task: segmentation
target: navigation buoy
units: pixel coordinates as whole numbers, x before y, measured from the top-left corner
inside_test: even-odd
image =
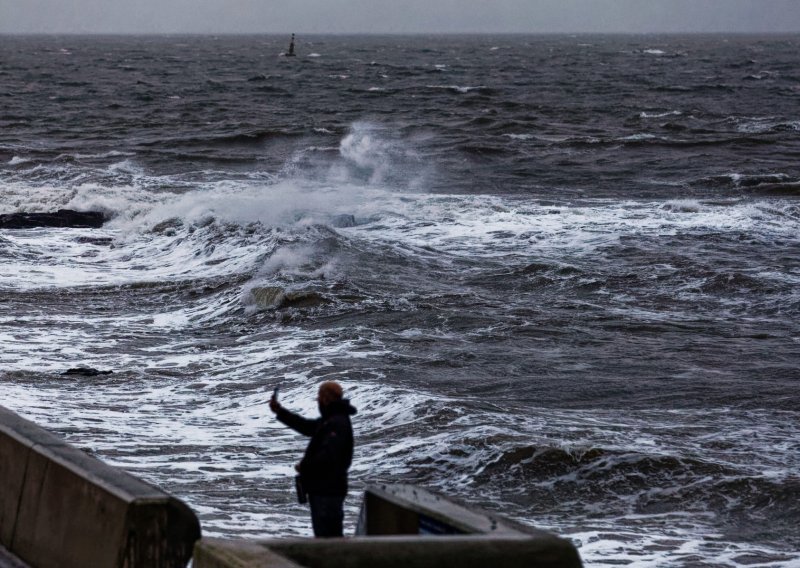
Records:
[[[295,34],[293,33],[290,41],[289,48],[288,52],[284,53],[285,56],[290,56],[292,57],[296,55],[294,51],[295,49]]]

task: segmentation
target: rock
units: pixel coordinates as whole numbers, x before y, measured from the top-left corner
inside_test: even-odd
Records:
[[[113,246],[113,239],[109,237],[97,237],[81,236],[74,240],[77,242],[83,244],[90,244],[100,246]]]
[[[78,367],[76,368],[71,368],[61,373],[62,376],[75,376],[92,377],[100,375],[105,375],[112,374],[113,371],[109,370],[105,371],[101,371],[93,368],[85,367]]]
[[[162,234],[166,236],[175,236],[175,230],[180,228],[183,226],[183,222],[177,218],[170,218],[159,223],[152,228],[152,233]]]
[[[322,304],[329,303],[329,300],[317,292],[307,290],[287,291],[280,287],[268,286],[270,287],[254,287],[250,292],[257,306],[264,308],[280,309],[293,307],[294,308],[314,307]]]
[[[24,229],[40,227],[75,228],[101,228],[106,220],[101,212],[87,211],[83,212],[65,209],[61,209],[55,212],[47,213],[13,213],[0,215],[0,229]]]
[[[354,216],[350,214],[340,214],[342,215],[337,215],[332,218],[331,221],[332,226],[336,228],[344,228],[353,227],[357,224]]]

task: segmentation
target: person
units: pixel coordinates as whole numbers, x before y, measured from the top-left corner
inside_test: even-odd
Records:
[[[343,537],[343,505],[348,489],[348,471],[353,457],[353,435],[350,417],[357,411],[343,395],[343,389],[338,382],[328,381],[320,385],[317,398],[320,415],[317,419],[304,418],[284,408],[273,393],[269,406],[279,421],[301,434],[311,438],[302,459],[295,467],[299,475],[301,484],[308,495],[313,529],[315,537]]]

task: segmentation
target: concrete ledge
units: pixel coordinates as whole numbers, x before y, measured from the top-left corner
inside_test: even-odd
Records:
[[[415,534],[430,535],[483,534],[499,536],[528,536],[540,538],[553,538],[552,534],[473,507],[467,507],[416,486],[400,484],[392,485],[383,484],[368,487],[365,492],[356,531],[356,535],[410,535]]]
[[[485,535],[463,536],[414,537],[410,536],[378,537],[361,537],[338,539],[300,539],[256,541],[227,541],[216,539],[204,539],[197,544],[194,563],[195,568],[294,568],[298,566],[309,568],[433,568],[456,566],[460,568],[485,568],[489,566],[508,568],[578,568],[582,565],[577,550],[567,541],[553,537],[546,540],[522,536],[500,537]]]
[[[0,510],[0,543],[25,562],[35,566],[83,567],[183,567],[191,557],[194,542],[200,537],[200,526],[196,516],[184,503],[161,490],[123,471],[108,465],[69,445],[62,439],[0,406]]]
[[[269,547],[257,541],[229,540],[210,538],[204,538],[196,544],[194,553],[193,566],[199,568],[302,568],[302,566],[270,550]]]

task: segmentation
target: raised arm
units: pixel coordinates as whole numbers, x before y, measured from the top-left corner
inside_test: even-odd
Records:
[[[286,409],[276,402],[275,409],[270,403],[270,407],[276,414],[276,418],[283,423],[299,433],[306,436],[311,437],[317,429],[321,419],[306,419]]]

